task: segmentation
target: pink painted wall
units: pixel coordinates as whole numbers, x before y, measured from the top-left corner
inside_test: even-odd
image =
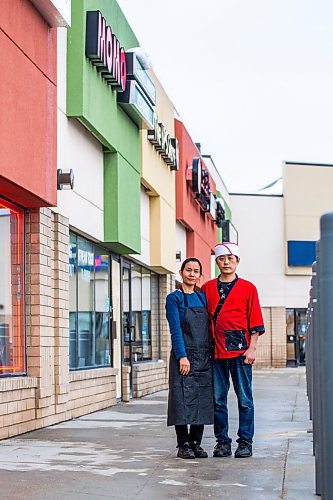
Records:
[[[46,22],[28,0],[1,0],[0,19],[0,147],[0,194],[26,207],[51,206],[56,204],[56,29],[50,29]]]
[[[180,169],[176,174],[176,217],[187,229],[187,257],[196,257],[203,263],[203,280],[205,281],[211,277],[211,256],[217,241],[217,226],[208,213],[203,212],[191,189],[191,183],[186,180],[186,169],[191,166],[194,157],[200,157],[203,166],[208,170],[200,154],[200,153],[182,122],[176,119],[175,122],[175,134],[179,142],[179,149]],[[216,186],[210,175],[211,190],[216,194]]]

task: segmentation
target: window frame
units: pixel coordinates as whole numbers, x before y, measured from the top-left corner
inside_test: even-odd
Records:
[[[27,346],[26,323],[26,218],[24,209],[10,202],[4,198],[0,196],[0,209],[10,210],[10,218],[15,213],[17,220],[17,229],[16,233],[17,239],[17,247],[16,252],[18,256],[18,263],[15,264],[20,267],[20,277],[18,281],[20,287],[16,294],[21,296],[19,302],[16,306],[19,310],[17,317],[19,320],[19,325],[17,328],[19,341],[16,347],[18,354],[14,363],[13,361],[13,366],[7,365],[0,367],[0,378],[10,377],[27,376]],[[12,235],[10,232],[10,238],[9,245],[12,246]],[[13,317],[14,304],[12,302],[12,310],[11,317]],[[13,266],[12,259],[10,259],[10,265]],[[13,294],[12,287],[11,289],[11,297]],[[14,338],[14,332],[12,332],[12,338]]]
[[[80,234],[70,230],[70,235],[75,237],[76,250],[75,267],[75,285],[76,289],[75,306],[75,324],[76,328],[75,333],[75,366],[70,366],[71,351],[70,350],[70,337],[69,340],[69,372],[112,367],[114,362],[113,358],[112,333],[112,317],[111,313],[112,309],[112,270],[111,266],[112,260],[112,255],[108,249],[104,247],[101,243],[97,243],[86,238]],[[83,240],[92,245],[94,260],[93,271],[94,275],[93,298],[92,296],[93,308],[93,316],[94,316],[92,328],[93,328],[92,332],[93,338],[90,337],[89,341],[94,341],[94,356],[96,361],[96,284],[95,275],[96,271],[95,266],[96,249],[103,250],[108,257],[108,282],[109,304],[109,310],[105,313],[109,315],[108,325],[109,363],[103,364],[97,364],[85,366],[78,366],[79,338],[79,289],[78,248],[78,243],[79,239]],[[69,331],[69,338],[70,336],[70,329]]]

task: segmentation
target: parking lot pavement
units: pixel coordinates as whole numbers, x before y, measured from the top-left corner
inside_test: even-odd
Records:
[[[254,378],[255,395],[256,429],[253,457],[249,459],[221,458],[212,458],[214,443],[212,426],[206,426],[203,447],[209,452],[210,458],[199,460],[182,460],[176,458],[174,429],[166,427],[166,392],[161,392],[44,429],[0,442],[0,471],[1,499],[40,500],[159,499],[204,499],[208,498],[269,500],[274,499],[314,499],[314,459],[312,455],[312,436],[305,390],[305,371],[301,368],[256,370]],[[236,439],[238,414],[235,398],[231,389],[230,406],[230,435]]]

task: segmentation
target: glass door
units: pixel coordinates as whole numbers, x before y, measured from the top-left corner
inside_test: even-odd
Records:
[[[297,345],[296,349],[298,364],[301,365],[305,365],[306,360],[305,351],[306,337],[305,339],[306,329],[306,309],[296,309],[296,321],[295,328],[297,339]]]
[[[120,279],[120,262],[116,258],[112,257],[112,303],[113,307],[112,330],[112,342],[113,362],[113,366],[117,369],[116,382],[116,396],[117,400],[120,400],[122,395],[122,349],[121,326],[121,299],[120,286],[121,288]]]
[[[129,264],[123,262],[122,269],[122,336],[123,358],[123,364],[131,367],[130,378],[130,391],[132,396],[132,376],[133,354],[133,350],[132,346],[135,339],[135,326],[133,321],[132,304],[131,268]]]

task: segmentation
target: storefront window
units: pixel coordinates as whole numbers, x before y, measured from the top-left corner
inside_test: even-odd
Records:
[[[0,198],[0,375],[8,376],[13,374],[24,373],[26,368],[25,363],[25,315],[24,306],[25,302],[24,291],[24,211]]]
[[[151,285],[152,275],[156,276],[145,268],[135,264],[131,264],[131,315],[132,319],[131,323],[134,327],[134,338],[132,344],[132,354],[134,362],[150,360],[152,359],[152,340],[151,317],[152,310],[151,303]],[[158,335],[158,330],[154,335]]]
[[[95,245],[84,238],[71,234],[69,252],[69,272],[70,276],[69,283],[70,307],[70,339],[69,356],[71,369],[101,366],[109,366],[111,361],[110,342],[110,275],[109,256],[104,249]]]

